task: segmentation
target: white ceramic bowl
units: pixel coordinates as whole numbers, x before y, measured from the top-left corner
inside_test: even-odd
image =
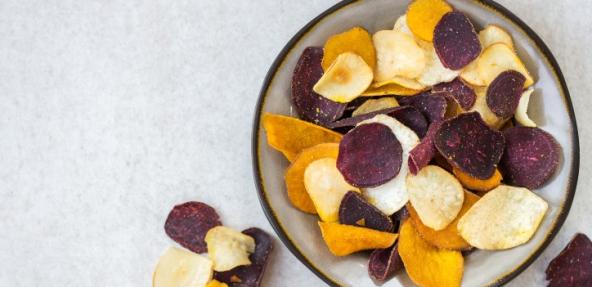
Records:
[[[373,32],[383,29],[391,29],[396,19],[405,12],[409,1],[385,0],[369,0],[365,1],[344,1],[332,7],[314,19],[295,35],[278,56],[267,75],[258,102],[253,132],[253,159],[255,179],[264,211],[282,241],[303,264],[330,285],[361,286],[376,286],[368,276],[367,267],[368,254],[360,254],[339,258],[330,254],[322,239],[316,222],[318,217],[300,212],[291,206],[286,194],[283,173],[289,163],[282,155],[267,145],[265,135],[260,123],[260,117],[263,111],[295,116],[290,103],[290,87],[292,72],[303,49],[309,46],[321,46],[329,36],[343,31],[351,27],[360,25]],[[463,286],[503,285],[527,268],[552,240],[566,218],[574,195],[579,166],[579,143],[574,113],[565,81],[553,56],[541,39],[524,23],[506,9],[493,1],[479,0],[447,0],[457,9],[467,14],[479,29],[487,24],[497,24],[509,31],[513,37],[519,54],[536,80],[535,93],[532,98],[529,114],[540,127],[554,136],[562,147],[562,162],[559,170],[550,183],[535,192],[543,197],[549,204],[550,208],[534,237],[526,244],[509,250],[496,252],[476,251],[466,258],[463,280]],[[405,274],[400,274],[383,286],[414,286]]]

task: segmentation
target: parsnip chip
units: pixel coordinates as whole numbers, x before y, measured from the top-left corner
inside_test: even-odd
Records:
[[[514,70],[519,72],[525,76],[526,80],[524,86],[529,87],[535,82],[520,59],[512,49],[512,48],[503,43],[496,43],[486,48],[478,59],[477,63],[480,77],[484,80],[484,82],[488,85],[501,73],[507,70]]]
[[[478,64],[479,58],[477,58],[466,66],[465,67],[461,72],[460,75],[461,78],[468,83],[474,86],[486,86],[485,82],[481,77],[479,73]]]
[[[407,209],[413,224],[416,230],[421,236],[425,240],[429,243],[437,247],[452,250],[466,250],[472,248],[458,233],[457,224],[460,219],[470,208],[473,204],[479,200],[479,196],[465,190],[464,195],[464,201],[461,210],[455,219],[444,229],[437,231],[423,224],[416,211],[411,204],[407,203]]]
[[[439,83],[452,81],[455,78],[460,74],[460,71],[456,71],[445,68],[439,58],[436,52],[432,43],[423,42],[425,43],[420,43],[420,45],[424,51],[426,60],[426,65],[423,72],[421,74],[417,79],[419,83],[425,86],[431,86],[435,85]]]
[[[343,225],[338,223],[318,222],[323,238],[331,253],[337,256],[345,256],[362,250],[381,249],[387,248],[393,245],[399,234],[379,231],[367,228],[348,225]]]
[[[316,208],[307,191],[304,182],[304,173],[309,164],[316,160],[323,158],[337,158],[339,148],[339,144],[335,143],[323,143],[303,150],[295,159],[286,171],[285,176],[286,187],[289,200],[296,208],[304,212],[313,214],[317,214]]]
[[[341,140],[342,135],[338,133],[314,124],[291,117],[277,114],[265,113],[262,119],[263,126],[266,131],[268,144],[275,149],[283,153],[289,161],[293,161],[302,150],[322,143],[337,143]]]
[[[514,47],[512,38],[509,33],[500,27],[493,24],[489,24],[484,29],[479,32],[479,39],[481,43],[482,47],[488,47],[496,43],[502,43],[513,49]]]
[[[365,62],[363,58],[356,54],[351,52],[346,52],[338,56],[330,67],[326,70],[324,75],[318,81],[313,88],[315,92],[328,99],[340,103],[347,103],[359,96],[369,87],[373,79],[373,69]]]
[[[446,1],[440,0],[414,0],[408,7],[407,14],[407,23],[411,31],[419,38],[426,41],[431,42],[433,41],[435,27],[443,16],[447,13],[452,11],[453,9]]]
[[[476,95],[476,99],[475,103],[471,109],[466,112],[478,112],[485,123],[489,126],[493,128],[498,129],[506,122],[506,119],[498,118],[491,110],[487,104],[487,91],[486,87],[474,87]]]
[[[247,235],[224,226],[218,226],[209,230],[205,238],[208,248],[208,256],[213,262],[213,269],[218,272],[232,270],[234,267],[251,264],[249,254],[253,253],[255,249],[255,242],[253,238]]]
[[[341,201],[345,194],[350,191],[360,192],[358,188],[352,186],[346,182],[343,176],[336,167],[336,158],[323,158],[311,162],[306,168],[304,174],[304,184],[320,218],[326,222],[334,222],[339,220],[339,209]]]
[[[393,30],[395,31],[402,32],[406,34],[414,36],[413,35],[407,24],[407,15],[405,14],[401,16],[396,20]]]
[[[413,226],[410,219],[407,219],[402,225],[400,229],[400,237],[398,245],[398,250],[405,267],[407,273],[412,281],[416,284],[423,287],[453,287],[460,286],[462,281],[464,260],[461,252],[442,249],[433,246],[424,240],[418,233]]]
[[[409,152],[419,143],[419,139],[415,132],[395,119],[386,115],[378,115],[373,118],[360,122],[359,125],[371,123],[380,123],[390,127],[393,132],[400,143],[402,148],[402,163],[398,175],[386,183],[379,186],[365,189],[364,193],[369,201],[385,214],[391,215],[397,211],[406,204],[408,200],[407,189],[405,180],[409,172],[408,163]]]
[[[340,54],[347,52],[352,52],[362,57],[367,64],[373,69],[376,67],[376,55],[371,36],[364,28],[358,27],[354,27],[347,31],[334,35],[327,40],[324,46],[324,55],[322,61],[323,70],[327,71],[331,65]]]
[[[501,184],[502,179],[503,179],[501,174],[497,168],[493,175],[489,178],[484,180],[473,177],[468,174],[463,172],[457,168],[453,168],[453,173],[463,186],[468,189],[481,192],[486,192],[493,189],[497,187]]]
[[[528,127],[535,127],[537,126],[535,122],[530,119],[527,113],[530,97],[534,90],[532,87],[523,92],[520,98],[518,106],[516,110],[515,117],[516,120],[520,125]]]
[[[373,35],[373,42],[376,49],[377,59],[377,64],[374,76],[376,82],[382,82],[393,79],[394,77],[399,76],[410,79],[418,77],[424,69],[426,60],[422,49],[418,45],[412,36],[401,32],[390,30],[384,30],[378,32]]]
[[[406,179],[407,189],[409,200],[417,212],[423,224],[437,231],[446,228],[458,215],[463,205],[464,197],[464,191],[462,186],[458,180],[452,175],[440,167],[433,165],[428,165],[420,170],[416,175],[409,174]]]
[[[397,84],[389,84],[378,87],[371,87],[364,92],[361,96],[365,96],[369,97],[374,96],[394,95],[401,96],[408,96],[417,94],[421,92],[421,90],[415,90],[406,88]]]
[[[480,249],[493,250],[500,250],[512,248],[525,243],[533,236],[544,216],[548,208],[548,204],[541,198],[527,189],[513,186],[502,185],[490,191],[486,194],[475,204],[470,209],[459,221],[457,227],[462,237],[473,246]]]
[[[204,287],[208,281],[212,278],[212,261],[206,257],[177,247],[170,247],[160,258],[153,275],[153,287],[168,287],[172,286],[187,287]]]
[[[352,112],[352,117],[355,116],[369,113],[389,108],[398,107],[399,105],[397,101],[394,97],[384,97],[386,98],[372,99],[367,100]]]

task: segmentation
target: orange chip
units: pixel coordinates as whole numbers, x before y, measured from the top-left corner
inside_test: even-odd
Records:
[[[378,87],[371,87],[366,90],[361,96],[382,96],[387,95],[408,96],[415,95],[421,92],[420,90],[415,90],[403,87],[397,84],[388,84]]]
[[[495,188],[499,186],[502,180],[502,175],[497,168],[494,173],[490,178],[483,180],[473,177],[467,174],[456,168],[453,168],[453,173],[465,188],[476,191],[482,192],[486,192]]]
[[[379,231],[367,228],[348,225],[344,225],[337,223],[321,222],[320,220],[318,223],[321,230],[322,236],[331,252],[336,256],[345,256],[362,250],[381,249],[387,248],[393,245],[399,234]]]
[[[317,212],[313,203],[305,187],[304,180],[304,173],[308,165],[314,161],[323,158],[332,158],[336,159],[339,151],[339,144],[335,143],[324,143],[303,150],[294,160],[285,173],[285,179],[289,200],[298,209],[306,213],[316,214]]]
[[[266,130],[268,144],[278,151],[282,152],[289,161],[293,161],[296,157],[303,149],[311,147],[321,143],[337,143],[341,140],[342,135],[338,133],[314,124],[292,117],[274,114],[265,113],[262,120],[264,129]]]
[[[444,229],[437,231],[423,224],[417,213],[410,203],[407,204],[407,209],[409,212],[411,220],[417,232],[421,235],[424,240],[433,245],[440,248],[455,250],[465,250],[471,248],[471,245],[464,240],[458,233],[457,226],[458,221],[470,208],[474,203],[478,201],[480,197],[466,190],[465,193],[463,205],[456,218]]]
[[[327,40],[324,46],[324,55],[321,63],[324,71],[326,71],[336,58],[341,54],[347,52],[352,52],[358,55],[374,70],[376,65],[376,54],[371,35],[364,29],[360,27],[354,27],[349,30],[340,34],[334,35]]]
[[[208,283],[205,287],[227,287],[229,286],[225,283],[220,282],[216,280],[213,280],[209,282]]]
[[[433,42],[434,30],[443,15],[454,10],[451,6],[443,0],[414,0],[409,6],[407,12],[407,25],[416,37],[429,42]]]
[[[428,287],[445,287],[460,286],[462,280],[464,260],[462,254],[458,251],[447,250],[438,248],[433,246],[427,242],[418,234],[410,220],[406,220],[402,225],[400,231],[400,237],[398,245],[398,252],[404,264],[407,273],[413,282],[419,286]]]

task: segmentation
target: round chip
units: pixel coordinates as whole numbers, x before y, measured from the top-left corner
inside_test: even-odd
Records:
[[[410,202],[418,214],[423,224],[437,231],[446,228],[457,216],[462,207],[464,199],[464,191],[462,186],[458,180],[452,175],[440,167],[432,165],[428,165],[422,169],[415,175],[408,175],[406,180],[408,193]]]
[[[530,127],[535,127],[537,126],[535,122],[530,119],[527,113],[529,104],[530,98],[534,90],[532,87],[523,92],[520,98],[517,109],[516,108],[515,118],[518,123],[523,126]]]
[[[462,114],[444,122],[435,137],[435,146],[451,165],[472,176],[479,179],[487,179],[492,176],[502,155],[504,147],[504,137],[502,133],[487,126],[477,112]]]
[[[376,55],[371,36],[366,30],[361,27],[354,27],[345,32],[331,36],[326,42],[323,49],[325,54],[322,58],[322,66],[323,70],[327,71],[331,65],[340,54],[347,52],[351,52],[361,56],[368,65],[374,70],[376,63]]]
[[[302,119],[325,126],[329,123],[339,119],[343,114],[346,108],[346,104],[334,102],[314,92],[313,87],[322,76],[323,72],[321,65],[321,60],[323,57],[323,49],[318,47],[308,47],[302,53],[297,63],[293,73],[291,85],[291,100],[295,110]]]
[[[314,85],[313,90],[317,93],[330,100],[340,103],[346,103],[351,101],[363,93],[371,84],[373,77],[373,72],[371,67],[367,65],[363,58],[356,54],[347,51],[346,53],[340,54],[317,83]]]
[[[459,220],[457,227],[461,236],[473,246],[480,249],[493,250],[500,250],[512,248],[527,242],[534,234],[548,209],[548,205],[544,200],[525,188],[502,185],[490,191],[486,194],[470,208],[468,212]]]
[[[447,13],[453,10],[449,4],[442,0],[414,0],[408,7],[407,14],[407,25],[414,35],[425,41],[432,42],[434,35],[434,31],[436,26],[442,17]]]
[[[535,189],[540,187],[546,183],[555,173],[559,165],[560,153],[560,147],[552,135],[538,128],[522,127],[513,127],[504,131],[504,135],[506,139],[506,147],[500,165],[502,172],[509,183],[531,189]]]
[[[453,70],[460,70],[478,57],[481,52],[481,45],[472,23],[462,12],[456,11],[447,13],[443,16],[435,27],[433,40],[435,49],[444,67]]]
[[[395,177],[399,172],[402,161],[402,148],[400,143],[394,133],[388,126],[378,123],[371,123],[358,126],[346,134],[341,141],[337,161],[337,167],[348,183],[358,187],[372,187],[380,185]]]
[[[508,70],[501,73],[493,80],[487,89],[487,103],[489,108],[500,118],[508,118],[514,115],[520,99],[526,78],[521,73],[512,70]]]
[[[220,219],[215,209],[205,203],[192,201],[177,205],[171,210],[166,220],[164,228],[167,235],[182,246],[196,253],[202,253],[207,251],[207,246],[205,241],[205,237],[208,231],[212,228],[221,225]]]
[[[499,74],[507,70],[514,70],[520,72],[526,79],[524,87],[529,87],[535,82],[520,59],[515,53],[512,48],[503,43],[496,43],[486,48],[479,58],[477,63],[480,77],[483,79],[485,85],[489,85]]]
[[[375,70],[374,79],[377,82],[384,82],[398,76],[410,79],[418,77],[424,69],[426,60],[423,50],[418,45],[413,37],[405,33],[391,30],[385,30],[377,32],[373,36],[373,42],[376,50],[377,58],[377,65]]]

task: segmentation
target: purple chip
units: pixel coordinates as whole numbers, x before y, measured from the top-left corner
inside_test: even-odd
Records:
[[[501,118],[509,118],[514,115],[520,99],[526,79],[521,73],[513,70],[509,70],[501,73],[493,80],[487,89],[486,100],[487,104],[491,111]]]
[[[560,153],[560,146],[550,134],[538,128],[526,127],[512,127],[504,131],[504,135],[506,140],[506,145],[503,156],[500,163],[500,167],[505,179],[512,184],[525,187],[531,189],[535,189],[545,184],[553,175],[556,171],[559,165]]]
[[[385,183],[396,176],[399,173],[402,161],[402,148],[400,143],[392,131],[388,126],[378,123],[371,123],[358,126],[343,136],[339,146],[339,152],[337,160],[337,167],[347,182],[356,187],[374,187]]]
[[[236,267],[228,271],[214,273],[214,279],[227,284],[230,287],[257,287],[261,285],[261,282],[269,256],[273,249],[273,240],[266,232],[258,228],[250,228],[243,231],[242,233],[252,237],[255,241],[256,244],[254,253],[249,256],[251,263],[250,265]]]
[[[476,101],[476,94],[473,88],[466,84],[458,77],[451,82],[438,84],[432,88],[432,92],[437,93],[443,93],[451,99],[458,103],[461,108],[466,111],[473,107]]]
[[[359,226],[386,232],[393,232],[394,227],[391,219],[367,201],[357,192],[350,191],[345,194],[340,204],[339,213],[339,220],[341,224]]]
[[[546,278],[549,282],[547,286],[550,287],[577,286],[592,286],[592,243],[586,235],[579,233],[575,235],[575,236],[561,252],[559,255],[550,262],[546,270]]]
[[[207,251],[207,245],[205,241],[205,237],[208,231],[213,227],[221,225],[220,219],[214,208],[202,202],[187,202],[176,206],[171,210],[166,220],[164,228],[167,235],[182,246],[196,253],[202,253]]]
[[[430,123],[438,121],[444,119],[448,104],[443,94],[437,93],[432,93],[429,91],[413,96],[398,97],[398,100],[401,105],[409,105],[414,107],[420,111],[426,118]]]
[[[321,61],[323,57],[323,49],[319,47],[308,47],[303,52],[298,61],[292,77],[291,90],[291,100],[298,115],[303,119],[324,126],[340,118],[343,114],[347,105],[345,104],[334,102],[314,92],[313,88],[316,83],[323,75],[323,70],[321,65]]]
[[[399,255],[398,250],[398,246],[399,245],[395,244],[389,248],[385,249],[377,249],[372,252],[369,259],[368,267],[368,271],[371,278],[379,283],[384,282],[391,277],[404,268],[403,262]]]
[[[493,175],[504,151],[504,135],[500,132],[491,128],[485,123],[477,112],[471,112],[462,114],[443,122],[435,137],[435,145],[438,150],[446,159],[450,164],[473,177],[480,179],[488,179]]]
[[[409,106],[398,107],[385,109],[344,119],[329,124],[329,128],[337,130],[341,132],[347,132],[352,128],[361,122],[380,114],[385,114],[394,118],[414,131],[420,138],[425,136],[428,127],[428,123],[422,113],[413,107]]]
[[[435,27],[433,43],[437,54],[444,67],[453,70],[460,70],[478,57],[481,52],[481,45],[477,34],[473,25],[464,13],[457,11],[453,11],[444,15]]]
[[[442,124],[442,121],[438,121],[430,124],[428,131],[426,135],[417,146],[416,146],[410,151],[408,161],[408,165],[410,172],[415,176],[423,167],[427,166],[437,153],[437,150],[434,144],[434,140],[436,135]]]

